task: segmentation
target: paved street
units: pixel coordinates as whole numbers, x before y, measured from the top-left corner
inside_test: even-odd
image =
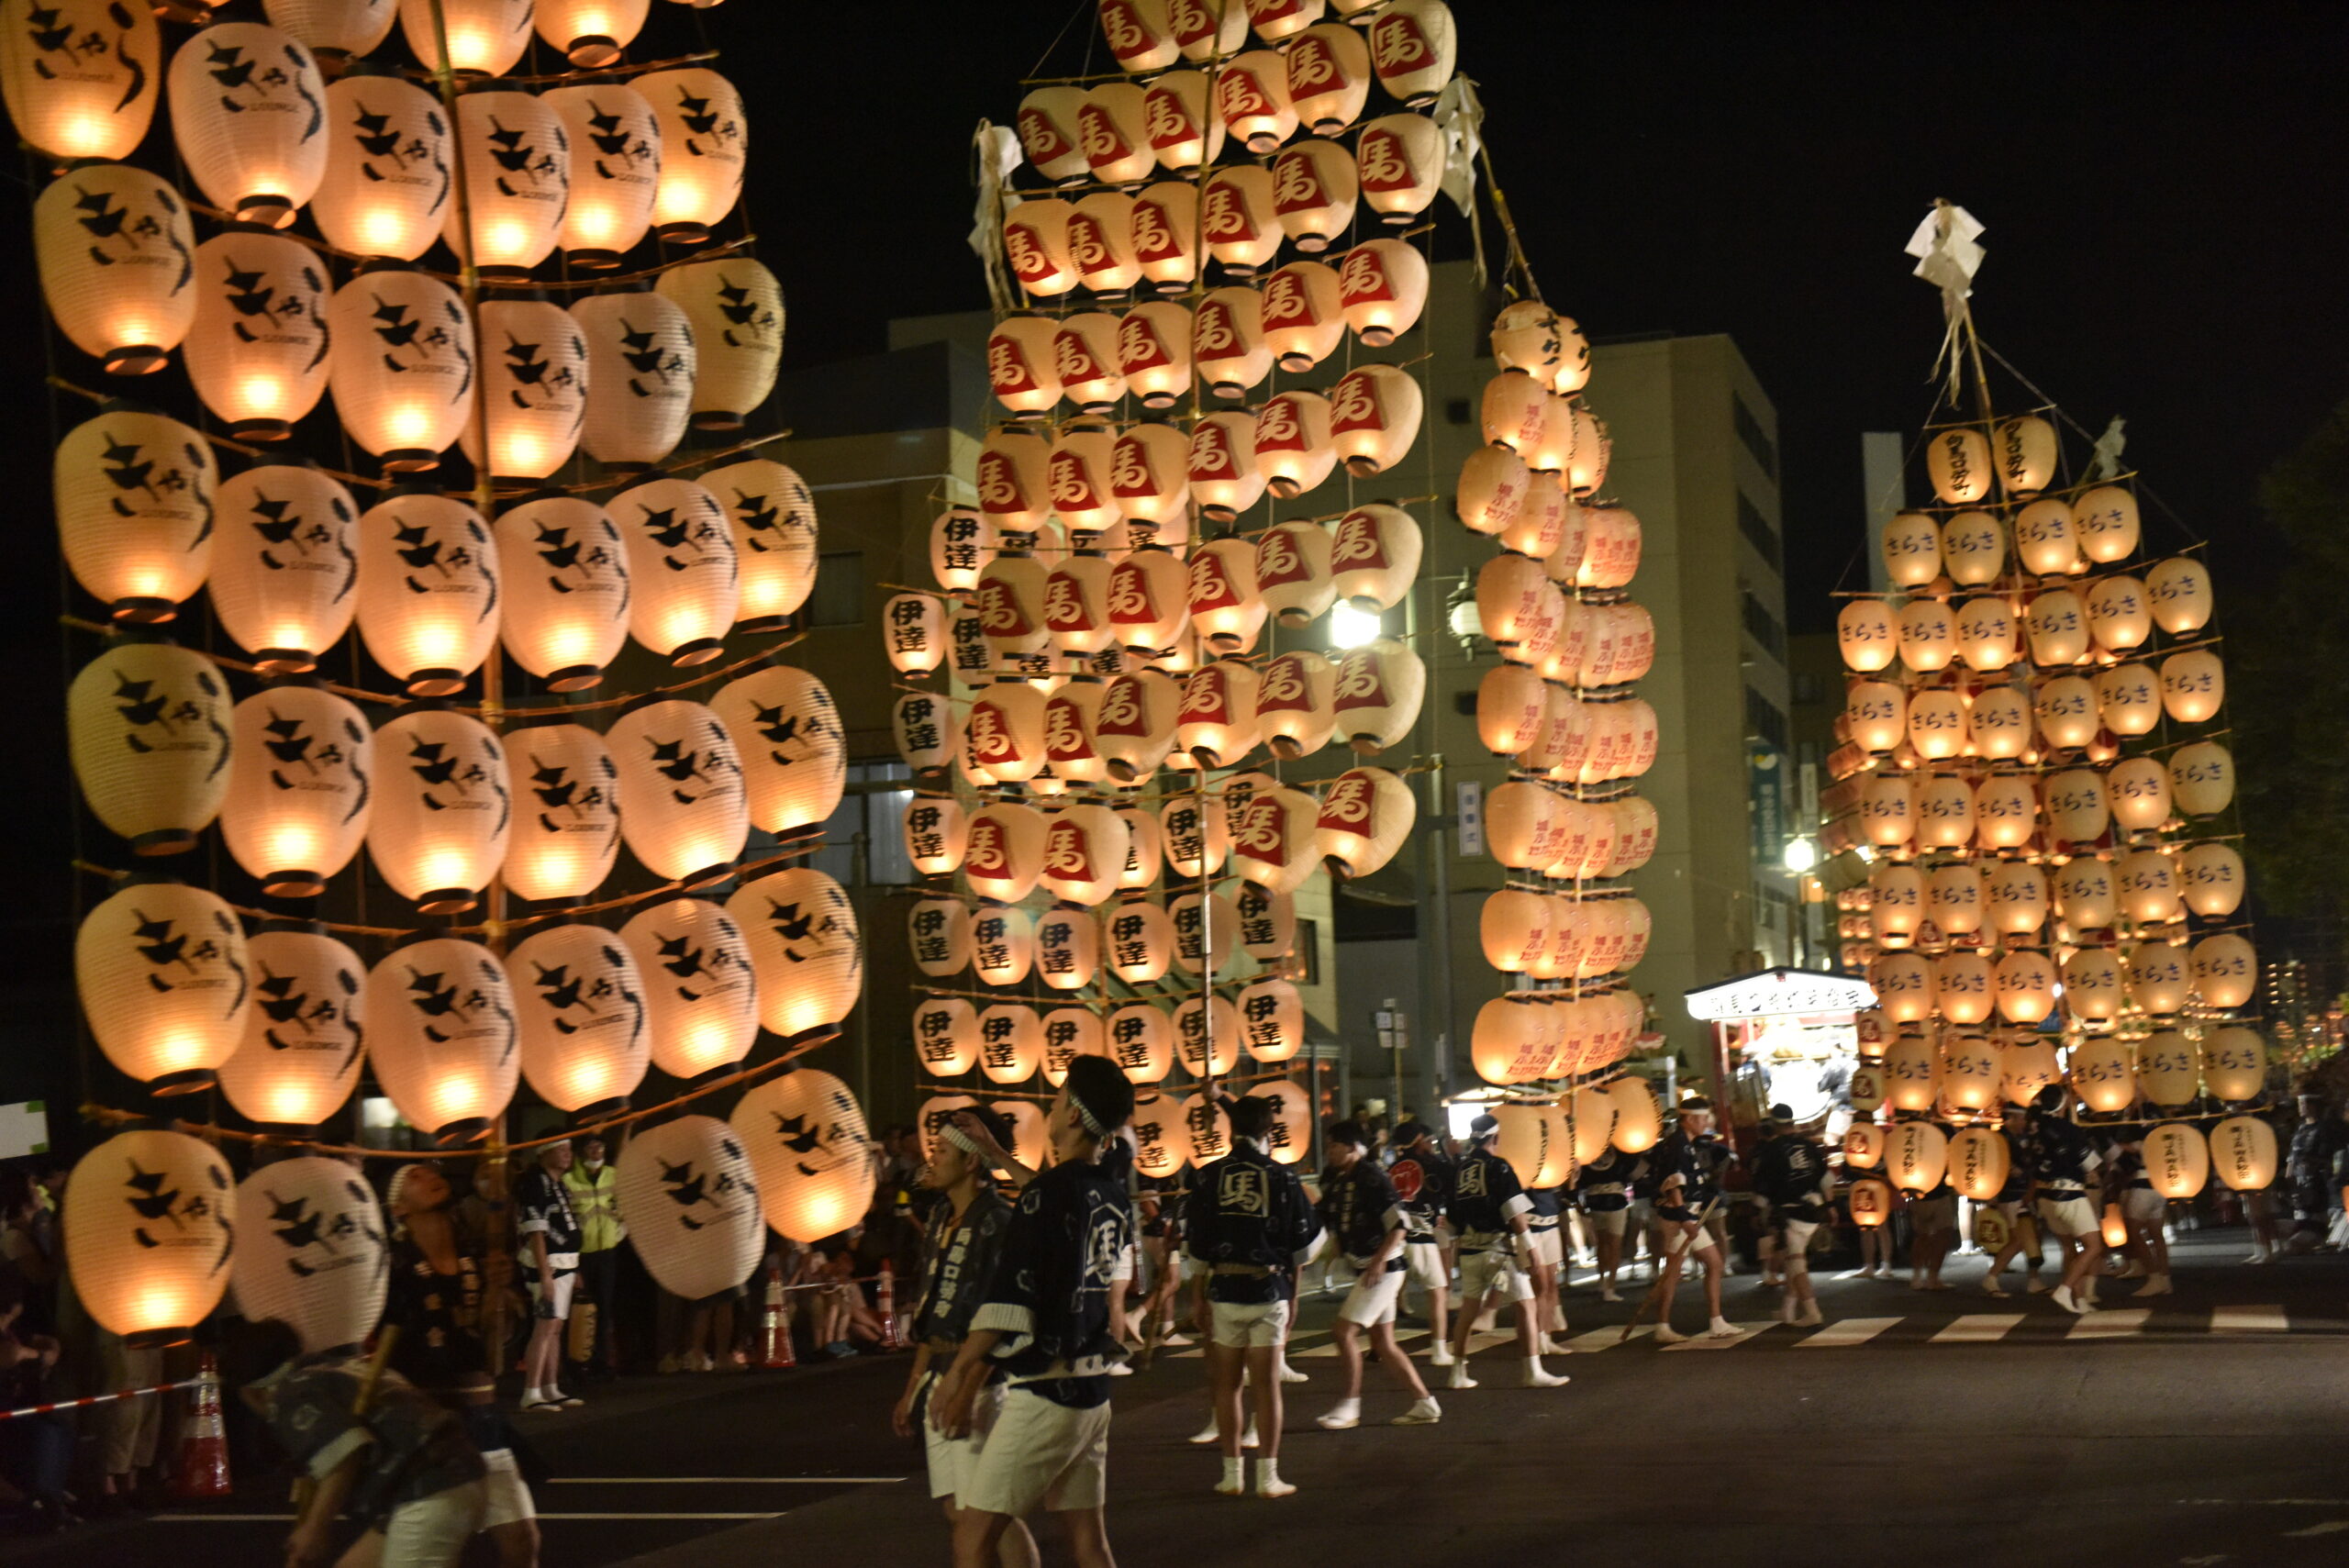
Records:
[[[2349,1264],[2332,1257],[2244,1268],[2238,1237],[2221,1231],[2181,1247],[2177,1296],[2131,1308],[2125,1284],[2105,1288],[2110,1310],[2076,1320],[2038,1296],[1989,1300],[1973,1289],[1981,1262],[1954,1261],[1957,1290],[1933,1296],[1885,1282],[1825,1280],[1826,1328],[1778,1328],[1751,1275],[1733,1280],[1728,1315],[1753,1331],[1737,1340],[1659,1348],[1643,1336],[1618,1343],[1630,1307],[1600,1308],[1587,1287],[1570,1295],[1573,1385],[1553,1393],[1511,1388],[1510,1353],[1496,1337],[1479,1355],[1486,1387],[1448,1396],[1439,1427],[1322,1433],[1310,1421],[1331,1396],[1327,1302],[1309,1305],[1295,1357],[1314,1381],[1294,1387],[1283,1472],[1304,1490],[1282,1503],[1212,1496],[1213,1458],[1184,1443],[1204,1415],[1196,1350],[1119,1384],[1112,1456],[1112,1535],[1126,1568],[1197,1563],[1289,1565],[1336,1551],[1385,1562],[1511,1551],[1529,1563],[1602,1559],[1628,1565],[1780,1563],[1813,1554],[1915,1564],[2340,1564],[2349,1534]],[[543,1489],[548,1568],[732,1568],[787,1562],[943,1563],[944,1534],[920,1484],[918,1450],[887,1435],[886,1412],[906,1364],[894,1357],[774,1373],[633,1381],[574,1415],[536,1418],[530,1427],[561,1481]],[[251,1477],[234,1504],[0,1546],[0,1560],[42,1564],[169,1562],[178,1568],[273,1562],[284,1496]],[[1364,1415],[1375,1422],[1403,1407],[1373,1372]],[[1698,1304],[1684,1294],[1679,1321],[1691,1328]]]

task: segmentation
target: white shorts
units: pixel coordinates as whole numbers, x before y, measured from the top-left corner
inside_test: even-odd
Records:
[[[1338,1318],[1364,1328],[1393,1322],[1406,1271],[1381,1266],[1383,1270],[1375,1275],[1355,1272],[1353,1284],[1339,1310]]]
[[[1531,1231],[1536,1264],[1555,1268],[1563,1265],[1564,1256],[1561,1228],[1553,1228]]]
[[[1807,1255],[1810,1240],[1819,1228],[1819,1222],[1788,1218],[1783,1222],[1783,1254],[1788,1267],[1808,1270]]]
[[[1498,1289],[1508,1298],[1520,1302],[1531,1299],[1535,1294],[1531,1282],[1511,1249],[1505,1245],[1473,1253],[1464,1252],[1460,1258],[1463,1302],[1477,1303],[1489,1291]]]
[[[537,1518],[533,1497],[519,1470],[512,1449],[484,1451],[482,1455],[487,1472],[484,1481],[486,1502],[483,1529],[487,1529],[509,1523]]]
[[[1058,1405],[1024,1387],[1010,1387],[965,1485],[956,1494],[963,1508],[1024,1518],[1040,1507],[1053,1512],[1100,1508],[1106,1498],[1106,1460],[1111,1409],[1109,1402],[1081,1410]]]
[[[563,1321],[568,1319],[578,1276],[575,1270],[555,1273],[551,1280],[551,1320]],[[546,1299],[540,1278],[535,1268],[526,1264],[522,1269],[534,1309]]]
[[[1128,1242],[1121,1251],[1110,1276],[1112,1283],[1122,1281],[1130,1283],[1136,1277],[1136,1250],[1132,1242]]]
[[[1440,1246],[1434,1241],[1406,1241],[1404,1251],[1407,1278],[1412,1283],[1429,1290],[1449,1290],[1450,1278]]]
[[[929,1373],[922,1427],[931,1497],[959,1497],[968,1487],[989,1433],[998,1418],[1005,1396],[1000,1385],[982,1388],[974,1400],[972,1430],[963,1437],[951,1438],[928,1422],[928,1399],[936,1396],[938,1373]]]
[[[2166,1201],[2158,1191],[2149,1188],[2126,1188],[2122,1200],[2122,1211],[2125,1218],[2134,1224],[2160,1224],[2166,1217]]]
[[[458,1562],[469,1539],[485,1527],[486,1485],[477,1479],[393,1507],[382,1528],[384,1539],[378,1561],[383,1568],[439,1568]]]
[[[2044,1228],[2059,1238],[2067,1239],[2088,1236],[2099,1232],[2099,1227],[2096,1212],[2084,1196],[2059,1200],[2042,1198],[2037,1203],[2038,1216]]]
[[[1586,1219],[1597,1234],[1620,1237],[1625,1233],[1630,1212],[1628,1207],[1607,1210],[1595,1209],[1586,1211]]]
[[[1259,1304],[1209,1303],[1212,1343],[1226,1348],[1276,1347],[1283,1342],[1289,1320],[1292,1304],[1284,1298]]]

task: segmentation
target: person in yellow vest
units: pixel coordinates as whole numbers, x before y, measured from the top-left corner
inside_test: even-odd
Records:
[[[614,1375],[616,1353],[613,1325],[620,1244],[627,1232],[618,1215],[616,1170],[607,1162],[607,1145],[600,1136],[588,1136],[577,1143],[579,1158],[562,1177],[582,1232],[579,1276],[581,1294],[591,1311],[592,1322],[586,1336],[574,1330],[570,1346],[575,1352],[583,1337],[588,1340],[580,1372],[584,1379],[600,1380]]]

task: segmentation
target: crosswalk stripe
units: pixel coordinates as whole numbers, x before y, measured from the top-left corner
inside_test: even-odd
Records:
[[[1901,1321],[1900,1318],[1853,1318],[1835,1321],[1797,1341],[1797,1348],[1837,1348],[1863,1343]]]
[[[1605,1350],[1623,1341],[1623,1330],[1620,1325],[1611,1325],[1573,1336],[1564,1342],[1570,1353],[1590,1353]],[[1632,1330],[1631,1338],[1636,1339],[1652,1333],[1652,1326],[1643,1324]]]
[[[1335,1358],[1338,1354],[1334,1336],[1330,1341],[1300,1351],[1292,1349],[1289,1355],[1291,1360],[1311,1357]],[[1422,1329],[1400,1329],[1396,1336],[1398,1343],[1408,1346],[1416,1340],[1426,1339],[1429,1331]],[[1362,1342],[1365,1354],[1371,1353],[1366,1336]]]
[[[1997,1340],[2025,1320],[2023,1314],[1976,1314],[1961,1316],[1951,1322],[1931,1338],[1932,1343],[1985,1342]]]
[[[1732,1323],[1732,1327],[1737,1330],[1735,1337],[1714,1338],[1703,1333],[1693,1336],[1679,1343],[1667,1345],[1664,1349],[1667,1351],[1703,1350],[1723,1350],[1740,1345],[1775,1325],[1775,1319]]]
[[[2074,1322],[2066,1336],[2067,1340],[2088,1340],[2126,1337],[2141,1334],[2151,1316],[2151,1309],[2143,1308],[2101,1309],[2083,1316]]]
[[[2271,1305],[2221,1307],[2213,1310],[2209,1330],[2214,1334],[2289,1332],[2289,1325],[2285,1307],[2279,1304]]]

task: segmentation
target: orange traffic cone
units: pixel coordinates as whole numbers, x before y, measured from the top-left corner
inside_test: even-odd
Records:
[[[882,1325],[882,1350],[896,1351],[905,1348],[896,1307],[896,1294],[893,1264],[885,1260],[880,1262],[876,1294],[878,1312]]]
[[[786,1297],[779,1265],[770,1265],[764,1293],[761,1353],[756,1364],[760,1369],[775,1370],[795,1368],[796,1364],[785,1306]]]
[[[182,1422],[178,1452],[172,1483],[172,1496],[184,1500],[229,1496],[231,1486],[216,1357],[207,1350],[201,1353],[196,1383]]]

